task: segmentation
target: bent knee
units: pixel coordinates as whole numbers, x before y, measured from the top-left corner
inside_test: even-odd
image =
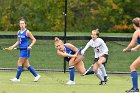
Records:
[[[76,66],[77,71],[81,74],[84,74],[86,71],[86,69],[82,67],[77,68]]]
[[[130,69],[131,71],[135,71],[136,69],[137,68],[133,65],[130,65]]]
[[[85,71],[79,71],[80,74],[85,74],[86,73],[86,69]]]

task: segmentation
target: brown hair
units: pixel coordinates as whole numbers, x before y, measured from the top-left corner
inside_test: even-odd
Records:
[[[137,17],[133,19],[132,22],[134,24],[138,27],[140,27],[140,18],[138,17]]]
[[[24,17],[21,17],[20,21],[24,21],[26,25],[26,21]]]
[[[99,29],[94,29],[96,30],[92,30],[92,32],[96,32],[96,34],[99,38]]]

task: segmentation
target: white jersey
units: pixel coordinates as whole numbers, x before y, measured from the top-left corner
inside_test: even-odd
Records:
[[[97,58],[105,54],[109,55],[108,54],[108,49],[105,43],[101,38],[97,38],[97,39],[93,41],[93,39],[90,40],[87,44],[83,50],[84,52],[87,48],[92,47],[93,47],[95,55],[95,58]]]

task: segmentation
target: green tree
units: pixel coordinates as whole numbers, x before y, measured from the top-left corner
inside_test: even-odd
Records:
[[[101,32],[132,32],[132,25],[131,20],[135,17],[139,17],[140,15],[140,9],[139,4],[140,6],[140,0],[134,1],[136,0],[66,0],[68,1],[67,6],[68,11],[67,16],[67,31],[78,31],[82,32],[86,31],[90,31],[93,29],[99,28]],[[28,29],[34,31],[63,31],[64,29],[64,14],[63,16],[65,0],[0,0],[0,27],[1,31],[17,31],[19,28],[18,23],[21,17],[24,17],[27,21]]]

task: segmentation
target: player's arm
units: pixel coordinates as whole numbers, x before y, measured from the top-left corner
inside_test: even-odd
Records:
[[[131,49],[131,51],[136,51],[140,48],[140,44],[137,45],[137,46]]]
[[[75,54],[77,58],[79,52],[78,48],[77,48],[73,45],[69,43],[67,43],[66,46],[69,47],[72,51],[77,52]]]
[[[19,40],[17,40],[17,42],[13,45],[8,48],[12,48],[12,49],[19,45]]]
[[[14,43],[16,44],[14,44],[7,49],[11,50],[18,46],[20,42],[19,38],[17,36],[17,41]]]
[[[90,46],[90,42],[91,44],[90,40],[86,45],[81,51],[82,56],[85,52]]]
[[[68,57],[73,58],[71,57],[76,57],[76,55],[73,55],[65,53],[59,50],[57,50],[57,54],[64,57]]]
[[[66,46],[75,52],[79,52],[79,50],[73,45],[69,43],[66,43]]]
[[[36,39],[35,38],[30,31],[27,31],[26,35],[32,40],[30,45],[29,45],[28,49],[32,49],[32,46],[36,43]]]
[[[57,54],[64,57],[70,57],[71,58],[76,57],[76,53],[75,55],[69,54],[66,53],[59,50],[57,50]],[[69,43],[67,43],[66,46],[72,50],[76,52],[80,51],[73,45]]]
[[[138,37],[138,33],[139,32],[135,31],[132,37],[132,39],[128,46],[124,49],[123,48],[123,52],[125,52],[131,50],[131,47],[132,49],[135,45],[136,41]]]

